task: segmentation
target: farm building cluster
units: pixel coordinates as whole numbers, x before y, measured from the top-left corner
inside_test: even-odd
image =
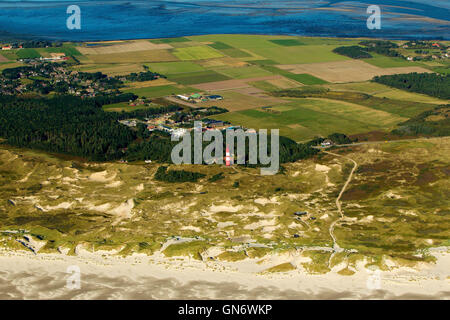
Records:
[[[204,95],[197,93],[193,93],[195,94],[187,95],[181,95],[183,94],[176,95],[177,98],[184,101],[192,103],[197,103],[211,101],[218,101],[223,100],[223,97],[219,95]]]
[[[132,128],[136,127],[140,124],[145,125],[148,132],[161,131],[168,133],[176,137],[182,137],[186,132],[190,132],[194,127],[194,121],[201,121],[203,131],[214,130],[239,129],[243,127],[237,126],[231,126],[230,123],[223,121],[205,118],[201,113],[206,113],[209,109],[192,109],[186,118],[180,119],[177,115],[181,112],[169,112],[156,115],[150,118],[140,119],[128,119],[118,121],[122,124]]]

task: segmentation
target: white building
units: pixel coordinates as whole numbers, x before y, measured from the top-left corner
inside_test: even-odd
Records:
[[[179,95],[175,96],[182,100],[187,101],[191,100],[190,99],[190,98],[184,95]]]

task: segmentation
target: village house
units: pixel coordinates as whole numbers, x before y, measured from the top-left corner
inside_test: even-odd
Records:
[[[325,140],[321,143],[322,148],[323,147],[329,147],[334,145],[333,141],[332,141],[328,139],[327,139]]]

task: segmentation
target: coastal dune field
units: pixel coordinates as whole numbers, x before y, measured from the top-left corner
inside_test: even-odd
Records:
[[[411,141],[363,145],[341,150],[340,156],[328,154],[306,161],[286,165],[285,174],[272,177],[257,175],[255,169],[193,166],[187,169],[206,174],[205,178],[189,185],[156,181],[153,176],[158,164],[87,163],[76,159],[62,159],[49,155],[18,149],[0,149],[0,186],[1,250],[0,259],[5,267],[0,277],[0,286],[14,287],[5,297],[47,297],[51,294],[60,297],[110,297],[109,285],[118,288],[138,281],[145,284],[159,283],[166,291],[150,290],[141,297],[176,298],[227,297],[238,284],[245,287],[241,297],[256,298],[305,298],[306,291],[320,297],[349,298],[366,297],[412,297],[419,292],[428,298],[441,298],[448,294],[450,280],[447,267],[449,227],[445,215],[445,194],[450,187],[446,165],[449,161],[449,138],[438,138]],[[335,200],[352,167],[349,158],[357,162],[358,169],[342,199],[344,218],[335,228],[335,238],[344,251],[332,255],[332,240],[329,229],[338,216]],[[84,290],[68,292],[63,287],[64,269],[73,264],[80,266],[85,277]],[[374,270],[382,270],[382,286],[379,291],[368,288],[366,284]],[[31,280],[46,274],[51,278],[51,289]],[[25,272],[32,264],[37,271],[24,282],[20,272]],[[122,294],[124,299],[143,293],[137,288]],[[172,286],[174,282],[191,289],[182,296],[180,290]],[[222,171],[223,180],[209,182],[210,177]],[[111,274],[120,274],[124,282],[113,282]],[[297,211],[306,211],[306,216],[298,217],[293,214]],[[213,284],[218,282],[225,284],[218,292]],[[267,286],[275,286],[278,290],[267,292]],[[205,286],[212,291],[200,291]]]
[[[127,158],[127,152],[162,133],[157,131],[149,135],[150,127],[138,125],[129,130],[138,130],[128,143],[101,151],[117,155],[116,161],[97,162],[67,155],[59,155],[0,144],[0,265],[0,298],[60,298],[243,299],[422,298],[450,298],[450,226],[448,216],[450,181],[450,137],[420,137],[422,126],[431,130],[434,125],[444,132],[448,108],[413,119],[450,101],[391,87],[371,81],[374,76],[416,72],[449,72],[450,62],[446,58],[436,64],[374,54],[373,58],[355,59],[333,52],[336,47],[360,45],[362,39],[317,38],[282,36],[226,35],[206,35],[163,39],[78,43],[66,43],[59,47],[5,50],[0,56],[0,70],[26,64],[16,60],[62,53],[68,57],[61,77],[88,78],[83,72],[101,72],[111,76],[131,76],[105,80],[98,84],[88,79],[90,94],[74,92],[95,99],[115,86],[123,93],[134,93],[139,99],[125,95],[101,105],[104,111],[119,112],[174,105],[184,108],[171,115],[165,108],[154,120],[154,114],[100,114],[117,127],[119,116],[177,127],[189,127],[193,119],[225,121],[224,127],[239,126],[250,129],[279,129],[281,135],[303,144],[317,138],[343,137],[344,141],[297,162],[283,163],[277,176],[262,176],[259,168],[249,166],[193,165],[170,165]],[[201,174],[196,182],[167,182],[156,174],[161,167]],[[83,288],[69,292],[65,287],[66,267],[73,265],[81,267]],[[48,81],[45,75],[35,80],[11,79],[21,89],[31,83]],[[359,140],[350,146],[346,145],[349,138]],[[403,137],[392,132],[403,128]],[[170,121],[179,117],[188,121]]]

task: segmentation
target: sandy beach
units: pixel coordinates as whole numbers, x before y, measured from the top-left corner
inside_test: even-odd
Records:
[[[274,263],[287,257],[273,255],[267,262],[262,264],[250,259],[239,262],[224,263],[215,261],[207,262],[183,258],[168,259],[157,254],[150,257],[145,255],[137,255],[122,257],[106,252],[91,252],[79,249],[76,257],[62,254],[34,254],[28,251],[0,250],[0,299],[7,299],[387,299],[450,299],[450,255],[446,248],[435,249],[433,253],[438,259],[437,264],[421,265],[418,269],[402,268],[394,268],[387,272],[366,270],[362,263],[355,274],[351,276],[338,275],[335,268],[329,273],[322,275],[312,275],[300,270],[283,273],[265,274],[258,273],[267,267],[268,263]],[[71,289],[67,287],[67,280],[70,275],[67,271],[69,266],[78,266],[81,272],[81,289]],[[291,263],[301,262],[302,256],[290,255]]]

